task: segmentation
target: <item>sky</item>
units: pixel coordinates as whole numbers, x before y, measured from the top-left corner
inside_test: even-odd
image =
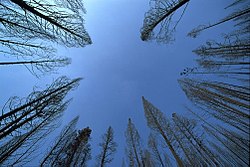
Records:
[[[187,37],[187,33],[198,25],[216,21],[231,11],[223,9],[232,1],[226,0],[221,1],[213,0],[191,0],[183,17],[176,30],[174,43],[167,45],[154,42],[143,42],[140,38],[140,29],[143,25],[144,13],[149,10],[149,0],[85,0],[84,5],[87,11],[85,18],[85,26],[94,44],[81,48],[66,48],[58,46],[58,55],[66,56],[72,58],[72,64],[59,70],[57,74],[48,75],[38,79],[33,76],[22,66],[4,67],[0,67],[0,73],[1,77],[0,82],[0,107],[1,109],[9,97],[14,96],[25,97],[30,93],[35,85],[43,89],[46,84],[50,84],[53,80],[60,76],[65,75],[71,78],[83,77],[80,86],[74,91],[69,93],[68,98],[73,97],[73,100],[66,111],[62,119],[62,126],[65,125],[76,116],[81,116],[76,128],[80,129],[89,126],[92,130],[91,139],[92,151],[92,160],[88,163],[91,167],[95,162],[95,157],[98,153],[99,149],[97,146],[108,127],[112,125],[115,135],[115,141],[119,144],[113,162],[108,166],[121,166],[122,160],[125,156],[124,148],[126,147],[124,132],[127,126],[128,118],[131,118],[141,136],[145,148],[149,131],[146,125],[141,98],[142,95],[168,116],[174,112],[185,115],[184,105],[189,103],[177,81],[180,77],[180,73],[186,67],[195,67],[193,50],[209,39],[215,39],[223,31],[228,30],[230,25],[226,24],[203,33],[198,39],[192,39]],[[58,135],[58,133],[53,133],[52,137]],[[32,165],[36,166],[34,161]]]

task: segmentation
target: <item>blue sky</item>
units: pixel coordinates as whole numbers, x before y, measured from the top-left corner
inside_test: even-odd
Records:
[[[93,44],[84,48],[66,48],[58,46],[58,54],[72,58],[72,64],[58,71],[58,74],[49,75],[38,79],[33,76],[23,67],[1,67],[0,73],[1,77],[0,88],[1,86],[0,103],[1,108],[10,96],[16,96],[25,97],[31,92],[34,85],[44,88],[46,84],[50,84],[52,80],[63,74],[71,78],[80,77],[84,78],[77,90],[68,95],[74,98],[64,115],[63,120],[63,124],[67,123],[77,115],[81,115],[77,127],[82,128],[89,126],[92,130],[92,159],[89,164],[94,164],[94,159],[98,152],[97,143],[101,142],[101,135],[107,130],[108,126],[113,126],[115,134],[115,140],[119,146],[114,160],[110,166],[120,166],[124,155],[125,141],[124,132],[126,128],[129,116],[132,120],[139,131],[145,146],[147,143],[148,131],[141,101],[142,95],[169,116],[174,112],[186,114],[182,105],[188,102],[177,81],[180,77],[179,73],[186,67],[191,67],[195,66],[194,60],[195,56],[191,51],[201,45],[208,39],[215,39],[222,31],[228,29],[229,23],[203,33],[198,39],[192,39],[185,36],[190,30],[198,25],[216,21],[230,12],[222,9],[232,1],[226,0],[222,1],[210,0],[191,0],[186,12],[178,26],[175,34],[176,38],[175,42],[169,45],[152,42],[143,42],[140,38],[140,29],[143,23],[144,14],[149,8],[149,0],[85,0],[84,2],[87,13],[85,17],[86,22],[85,26],[92,39]]]

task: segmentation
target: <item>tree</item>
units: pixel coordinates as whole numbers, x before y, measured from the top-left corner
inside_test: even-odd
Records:
[[[249,156],[249,136],[245,136],[240,133],[237,132],[232,130],[233,129],[227,129],[221,126],[215,125],[214,125],[210,123],[206,120],[190,109],[188,107],[187,110],[200,120],[200,122],[204,125],[205,125],[214,131],[218,135],[222,136],[227,139],[226,140],[231,142],[235,144],[240,149],[241,149],[244,154]]]
[[[91,44],[91,40],[83,25],[84,21],[82,15],[85,11],[83,4],[80,0],[73,1],[69,0],[54,0],[49,3],[46,1],[37,1],[33,0],[29,1],[23,0],[10,0],[10,2],[4,1],[0,3],[1,10],[0,21],[2,25],[1,32],[6,37],[12,39],[18,38],[24,40],[43,39],[59,43],[64,45],[68,47],[76,47],[80,46],[82,47],[88,44]]]
[[[77,136],[70,145],[66,153],[67,154],[65,166],[86,166],[87,161],[90,159],[91,159],[91,155],[90,150],[91,152],[90,144],[88,143],[90,138],[91,131],[92,130],[88,127],[81,130],[79,130],[77,134]]]
[[[71,80],[66,77],[60,77],[55,81],[46,89],[42,91],[38,91],[34,90],[26,99],[20,99],[16,97],[10,99],[5,105],[2,111],[2,115],[0,117],[0,140],[7,136],[12,135],[16,136],[17,135],[23,133],[27,130],[30,130],[34,125],[38,124],[48,117],[49,117],[57,111],[60,106],[64,104],[63,100],[69,91],[73,89],[78,86],[78,84],[81,79],[79,78]]]
[[[75,127],[78,121],[79,117],[78,115],[77,117],[72,120],[68,125],[64,127],[60,134],[57,138],[55,143],[54,144],[50,149],[49,151],[41,162],[40,166],[48,165],[53,163],[58,156],[58,154],[62,152],[63,148],[66,148],[66,146],[72,139],[75,135],[76,132]]]
[[[226,9],[233,6],[238,5],[238,4],[246,2],[248,0],[234,0],[234,2],[229,5],[224,9]]]
[[[149,11],[145,14],[145,17],[143,22],[143,26],[141,29],[141,39],[144,41],[155,39],[160,42],[164,42],[169,43],[172,39],[172,33],[174,32],[177,25],[181,18],[177,21],[177,22],[174,26],[171,24],[174,13],[181,7],[189,2],[189,0],[151,0],[150,3],[151,7]],[[156,35],[153,31],[156,31],[156,27],[159,25],[160,26],[159,31]],[[185,10],[185,8],[181,16],[182,17],[183,14]]]
[[[175,131],[179,132],[181,136],[183,136],[184,149],[189,153],[191,153],[190,160],[191,161],[195,159],[197,160],[193,162],[190,162],[192,165],[207,165],[211,166],[216,165],[214,166],[223,165],[218,162],[220,161],[214,153],[207,147],[202,134],[199,134],[196,129],[197,125],[197,124],[195,120],[186,118],[175,113],[172,114],[172,119],[176,128]],[[196,163],[194,164],[191,163]]]
[[[37,77],[38,77],[47,73],[51,73],[51,72],[56,70],[60,67],[63,67],[71,63],[71,59],[67,58],[53,58],[51,57],[47,59],[35,60],[22,61],[4,62],[0,62],[0,66],[18,65],[24,65],[31,73]]]
[[[158,109],[155,107],[143,97],[142,98],[145,116],[147,120],[147,124],[149,128],[150,128],[157,133],[162,136],[169,149],[171,153],[174,157],[178,165],[178,166],[182,167],[184,166],[183,162],[180,157],[177,153],[173,146],[173,141],[172,143],[173,137],[173,136],[172,132],[170,128],[170,123],[166,118],[164,114]]]
[[[45,166],[49,165],[54,167],[55,166],[69,167],[73,166],[77,166],[82,167],[86,166],[87,161],[91,158],[91,150],[89,142],[91,131],[92,130],[88,127],[81,130],[76,131],[74,127],[76,122],[78,118],[75,118],[75,119],[71,121],[69,125],[64,128],[54,145],[46,156],[41,163],[40,166]]]
[[[229,84],[224,83],[220,82],[202,81],[184,78],[186,79],[180,79],[179,82],[187,97],[195,104],[211,115],[220,120],[230,125],[247,134],[249,134],[249,117],[250,117],[248,112],[250,108],[249,104],[247,100],[249,97],[249,89],[244,87],[237,86],[233,87]]]
[[[158,166],[165,167],[170,166],[170,161],[166,161],[165,159],[167,159],[168,155],[166,153],[162,153],[162,152],[159,148],[159,144],[157,140],[157,137],[152,133],[150,133],[148,140],[148,146],[150,149],[154,158],[153,158],[154,160],[154,164]]]
[[[153,161],[151,157],[151,154],[146,148],[143,152],[143,162],[142,160],[143,164],[143,167],[153,167],[154,165]]]
[[[97,166],[103,167],[107,164],[111,163],[113,159],[113,154],[115,153],[117,145],[115,141],[114,140],[114,132],[111,126],[110,126],[107,131],[102,137],[102,142],[98,145],[101,147],[101,151],[99,155],[97,156],[97,160],[99,165]]]
[[[141,144],[141,139],[139,133],[136,128],[134,124],[133,124],[131,119],[129,117],[127,128],[125,134],[127,145],[127,152],[130,166],[136,166],[141,167],[142,165],[142,149],[143,151]]]
[[[58,161],[57,162],[62,166],[68,167],[69,166],[82,166],[80,167],[86,166],[86,162],[91,158],[90,151],[91,150],[90,147],[89,140],[91,132],[91,128],[90,130],[89,127],[88,127],[78,131],[76,136],[65,150],[64,155],[67,156],[63,159],[61,159]]]
[[[239,166],[249,166],[249,152],[246,154],[244,154],[243,150],[238,148],[235,144],[230,141],[227,140],[218,134],[212,129],[204,125],[203,126],[204,130],[212,136],[219,142],[221,143],[224,151],[227,150],[227,151],[231,158],[237,160],[235,161],[241,165]]]
[[[248,17],[250,10],[249,6],[247,4],[245,8],[244,6],[242,9],[236,11],[225,17],[219,21],[215,23],[207,25],[201,25],[194,29],[190,32],[189,31],[188,36],[195,38],[202,32],[205,30],[206,30],[219,25],[232,20],[234,21],[238,21],[242,19],[246,19]],[[249,22],[249,21],[250,20],[246,21]],[[250,30],[245,30],[248,31]]]
[[[0,43],[3,47],[2,49],[1,47],[0,53],[2,53],[6,55],[14,56],[18,58],[30,58],[35,57],[42,58],[46,58],[50,57],[55,54],[56,50],[55,48],[49,45],[45,45],[45,44],[41,42],[39,43],[32,40],[26,39],[27,40],[20,39],[17,37],[13,36],[14,39],[9,38],[10,35],[6,35],[8,33],[6,32],[2,32],[1,29],[0,28],[0,33],[2,37],[3,38],[5,35],[9,37],[7,38],[9,39],[0,39]]]
[[[33,0],[29,1],[25,0],[12,0],[8,1],[0,1],[0,37],[1,35],[0,43],[3,47],[1,48],[0,53],[7,55],[14,56],[18,59],[18,62],[1,62],[1,65],[7,65],[22,64],[34,75],[38,77],[41,74],[45,74],[57,69],[59,67],[67,66],[70,62],[68,58],[60,58],[55,56],[56,50],[50,43],[52,42],[61,44],[67,47],[83,47],[92,43],[90,38],[84,27],[84,22],[83,15],[85,11],[81,0],[56,0],[48,1],[44,0],[40,1]]]
[[[20,166],[24,165],[30,161],[32,160],[32,159],[35,155],[35,153],[40,145],[42,140],[44,140],[48,134],[58,127],[58,118],[61,117],[63,111],[67,108],[69,101],[66,102],[58,105],[58,107],[51,110],[51,114],[46,117],[43,118],[40,122],[38,121],[34,123],[33,124],[31,128],[29,128],[30,130],[25,133],[21,133],[20,135],[16,135],[14,136],[2,146],[1,145],[0,154],[0,164],[4,166],[16,166],[16,165]],[[6,141],[6,139],[2,141]]]

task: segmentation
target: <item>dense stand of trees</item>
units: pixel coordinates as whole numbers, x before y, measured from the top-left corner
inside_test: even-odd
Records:
[[[223,42],[211,41],[207,41],[206,44],[201,46],[193,51],[198,57],[197,61],[198,67],[185,69],[182,73],[186,77],[179,80],[180,85],[188,97],[193,103],[197,107],[197,111],[192,111],[189,107],[188,109],[202,124],[203,130],[211,138],[208,143],[215,153],[221,157],[219,161],[221,165],[230,166],[249,166],[249,134],[250,129],[249,125],[250,115],[249,113],[250,109],[250,96],[249,77],[250,73],[249,54],[250,53],[249,26],[250,21],[249,18],[249,5],[247,1],[241,0],[237,0],[226,8],[235,7],[236,11],[216,23],[205,26],[200,26],[189,33],[189,36],[195,37],[204,31],[229,21],[234,21],[236,29],[223,36]],[[203,79],[202,75],[212,74],[215,78]],[[201,116],[204,114],[214,121],[209,121]],[[188,75],[190,74],[202,74],[198,76]],[[218,75],[222,76],[223,78],[217,78]],[[217,126],[214,122],[218,124]]]
[[[142,100],[145,116],[150,132],[148,139],[148,148],[144,147],[138,129],[129,117],[125,135],[127,146],[125,150],[128,160],[123,159],[122,166],[139,167],[147,167],[160,166],[164,167],[176,165],[180,167],[189,166],[249,166],[249,136],[250,104],[249,71],[250,67],[249,58],[250,54],[249,25],[250,10],[246,0],[236,0],[226,8],[239,7],[236,11],[217,22],[206,26],[200,26],[191,31],[188,35],[196,38],[201,32],[229,21],[234,21],[237,29],[225,35],[223,42],[209,41],[193,51],[198,57],[196,61],[199,66],[192,68],[187,68],[181,73],[184,77],[178,80],[181,87],[190,101],[194,104],[194,110],[186,107],[187,111],[192,114],[193,118],[174,113],[170,119],[151,103],[142,96]],[[49,73],[56,68],[65,66],[70,63],[70,59],[57,57],[55,49],[49,43],[57,43],[69,47],[82,47],[92,43],[90,38],[84,27],[84,20],[82,16],[85,12],[81,0],[55,0],[51,3],[32,0],[11,0],[0,2],[0,42],[1,48],[0,53],[17,57],[18,61],[0,62],[0,66],[24,64],[34,75]],[[60,125],[58,120],[69,104],[70,100],[64,100],[67,93],[78,86],[80,78],[71,80],[66,77],[60,77],[43,91],[35,90],[27,97],[22,99],[16,97],[10,98],[3,108],[0,117],[0,166],[21,166],[31,161],[42,141]],[[86,166],[91,157],[90,135],[92,130],[88,127],[80,130],[75,129],[79,118],[78,116],[63,128],[61,132],[40,162],[40,166]],[[152,0],[150,9],[145,15],[144,23],[141,32],[141,39],[145,41],[154,39],[160,42],[168,42],[172,40],[172,35],[184,12],[185,7],[177,22],[173,25],[173,16],[179,9],[188,4],[189,0]],[[103,167],[109,165],[112,161],[118,144],[114,141],[114,131],[110,125],[99,144],[101,151],[96,157],[97,166]],[[200,77],[208,74],[213,75],[216,79],[204,79]],[[224,77],[223,81],[216,80],[218,75]],[[45,45],[42,41],[47,41]]]
[[[238,86],[225,83],[208,81],[190,80],[192,79],[185,79],[179,80],[180,83],[188,98],[206,112],[212,116],[236,128],[244,133],[249,134],[249,117],[250,119],[249,112],[250,106],[249,102],[250,92],[249,88],[243,87]]]
[[[161,136],[170,153],[175,160],[178,166],[231,166],[234,164],[238,166],[249,166],[249,138],[247,138],[245,134],[217,125],[218,126],[213,125],[197,114],[189,109],[189,111],[195,115],[200,120],[196,120],[181,116],[175,113],[172,114],[172,119],[168,119],[163,113],[143,97],[143,103],[145,115],[149,128],[152,129],[155,134]],[[149,141],[149,146],[151,149],[154,156],[154,163],[160,166],[169,166],[169,161],[164,161],[165,153],[160,151],[159,150],[155,135],[150,134]],[[199,126],[200,123],[203,126]]]
[[[45,138],[45,135],[41,136],[42,133],[46,134],[55,128],[58,123],[54,122],[62,113],[67,107],[69,100],[64,101],[65,96],[67,95],[69,91],[77,87],[81,78],[71,80],[66,77],[61,77],[55,81],[43,91],[34,90],[27,98],[22,99],[15,97],[9,99],[2,110],[2,113],[0,117],[0,139],[1,143],[6,142],[1,149],[0,163],[4,164],[5,161],[9,159],[13,159],[12,155],[17,149],[24,151],[24,155],[20,154],[18,155],[14,155],[15,159],[18,157],[23,157],[27,154],[30,154],[31,147],[41,139]],[[49,123],[52,122],[52,125]]]

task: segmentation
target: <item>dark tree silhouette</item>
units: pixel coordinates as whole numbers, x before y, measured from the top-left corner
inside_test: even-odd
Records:
[[[46,74],[60,67],[66,66],[70,63],[69,59],[59,57],[55,56],[56,50],[51,44],[51,42],[57,43],[69,47],[83,47],[92,43],[90,38],[84,27],[84,23],[83,14],[85,14],[85,10],[81,1],[82,0],[61,0],[43,1],[29,0],[31,1],[23,0],[0,1],[0,37],[1,35],[0,44],[3,46],[0,51],[2,54],[15,57],[19,60],[14,64],[22,64],[33,74],[38,77],[41,74]],[[8,63],[8,65],[12,65],[15,63]],[[1,62],[1,64],[6,64],[6,62]],[[48,62],[49,59],[52,62]]]
[[[24,99],[20,99],[16,97],[10,99],[5,105],[2,111],[0,118],[0,140],[7,136],[12,135],[17,135],[24,132],[45,119],[55,112],[63,104],[64,104],[63,100],[69,91],[77,87],[81,79],[79,78],[71,80],[66,77],[60,77],[55,81],[46,89],[42,91],[33,91],[28,97]]]
[[[182,136],[183,144],[184,142],[184,147],[183,152],[186,148],[186,152],[190,155],[187,155],[191,157],[190,160],[194,162],[189,162],[193,165],[203,165],[216,166],[223,165],[223,164],[219,162],[221,161],[206,145],[203,135],[198,132],[197,127],[197,121],[181,116],[175,113],[172,114],[172,119],[176,128],[174,129],[175,133],[179,132],[180,136]],[[196,159],[196,161],[193,160]]]
[[[246,24],[245,23],[249,24],[249,19],[250,10],[248,2],[247,1],[245,5],[242,9],[238,9],[237,11],[230,14],[219,21],[215,23],[207,25],[201,25],[194,29],[190,32],[189,31],[188,36],[195,38],[202,32],[206,30],[219,25],[229,21],[233,21],[240,22],[235,25],[241,25],[242,23]],[[249,32],[249,26],[247,26],[244,29],[247,31],[245,32]],[[232,4],[233,6],[237,4],[237,2],[234,4]],[[243,19],[243,23],[242,21]]]
[[[78,131],[76,136],[69,145],[66,149],[64,154],[66,157],[57,161],[61,166],[66,166],[64,167],[73,166],[71,167],[77,166],[81,167],[86,166],[87,161],[91,158],[91,151],[89,142],[91,131],[92,130],[87,127],[82,130],[80,130]]]
[[[114,132],[111,126],[110,126],[107,131],[102,137],[102,142],[98,144],[101,148],[101,151],[99,155],[97,157],[98,166],[103,167],[107,164],[111,163],[113,159],[113,154],[115,153],[117,145],[115,141],[114,140]]]
[[[145,15],[144,21],[143,22],[143,26],[141,29],[141,39],[144,41],[152,40],[156,40],[160,42],[164,42],[167,43],[173,40],[172,33],[174,32],[177,25],[181,18],[180,18],[174,26],[172,22],[172,17],[177,10],[190,1],[188,0],[170,0],[172,1],[166,0],[150,0],[150,9]],[[157,31],[156,28],[159,24],[159,28],[160,27],[158,32],[156,33],[153,31]],[[181,16],[182,17],[183,14],[185,10],[185,8]]]
[[[197,105],[209,114],[222,121],[223,122],[228,124],[249,135],[249,111],[250,107],[248,99],[249,99],[249,88],[238,86],[234,86],[226,83],[218,82],[206,81],[202,81],[191,79],[180,79],[179,82],[182,88],[188,97],[193,103]]]
[[[42,161],[40,165],[41,166],[55,166],[70,167],[77,166],[82,167],[86,166],[87,161],[91,158],[91,150],[89,142],[91,131],[88,127],[81,130],[76,131],[75,129],[75,125],[78,119],[79,118],[74,118],[69,124],[69,125],[64,128],[54,145],[46,156]]]
[[[217,133],[212,129],[211,128],[204,125],[203,126],[204,130],[211,135],[221,144],[223,149],[222,150],[228,154],[234,161],[237,165],[242,166],[249,166],[249,152],[246,152],[235,145],[235,143],[229,140],[229,141],[227,140]]]
[[[34,60],[20,61],[4,62],[0,62],[0,66],[20,65],[24,65],[31,73],[37,77],[38,77],[47,73],[50,73],[57,70],[59,67],[63,67],[71,63],[71,59],[69,58],[55,58],[49,57],[51,58],[43,59]]]
[[[244,165],[239,157],[237,158],[238,155],[246,158],[245,159],[245,160],[249,158],[249,136],[243,135],[243,134],[233,130],[234,129],[227,129],[221,126],[210,123],[209,121],[205,119],[195,112],[191,110],[192,109],[186,107],[189,112],[199,119],[201,124],[205,127],[205,131],[207,131],[209,135],[213,138],[212,140],[208,139],[209,141],[210,146],[215,150],[216,154],[220,156],[220,161],[225,165],[229,166],[231,165],[240,166]],[[237,155],[232,154],[231,150],[235,150],[234,151]],[[226,144],[226,147],[222,145]],[[220,143],[223,142],[222,144]]]
[[[50,109],[51,114],[50,114],[39,121],[33,121],[32,127],[28,128],[30,129],[25,133],[20,132],[20,135],[15,135],[1,147],[0,152],[0,164],[4,166],[16,166],[16,165],[20,166],[24,165],[30,161],[31,161],[34,156],[35,156],[39,146],[40,146],[41,141],[43,141],[49,133],[53,131],[54,129],[58,127],[58,118],[61,117],[63,111],[67,108],[69,101],[67,101],[62,104],[58,104],[58,106],[54,108],[50,108],[51,110]],[[1,141],[7,141],[5,140],[7,139],[3,140]]]
[[[10,38],[18,38],[23,40],[38,39],[43,39],[60,43],[68,47],[76,47],[80,46],[82,47],[88,44],[91,44],[91,40],[89,36],[84,27],[84,20],[82,16],[85,12],[83,4],[80,0],[71,1],[73,0],[54,0],[49,3],[47,2],[37,1],[33,0],[29,1],[23,0],[11,0],[9,1],[2,1],[0,4],[1,10],[0,21],[2,25],[1,32],[5,37]]]
[[[56,160],[59,155],[66,147],[66,146],[72,139],[75,135],[76,132],[75,127],[78,121],[79,117],[78,115],[77,117],[72,120],[61,132],[53,146],[50,149],[46,155],[41,162],[40,166],[46,166],[52,164]]]
[[[170,124],[169,120],[167,120],[165,116],[160,110],[155,107],[143,97],[142,98],[145,116],[147,120],[148,127],[150,128],[157,133],[162,136],[171,153],[175,159],[178,166],[182,167],[184,166],[183,162],[180,157],[177,153],[176,150],[173,145],[173,139],[174,137],[172,132],[170,128]]]
[[[142,166],[142,154],[143,150],[141,144],[141,139],[139,133],[136,128],[134,124],[132,122],[130,118],[129,117],[127,128],[125,134],[127,145],[127,154],[129,161],[129,166],[143,167]]]
[[[154,165],[160,166],[163,167],[170,167],[171,165],[169,158],[167,154],[167,152],[166,154],[164,150],[164,153],[160,148],[163,146],[159,145],[159,143],[157,137],[158,136],[156,136],[152,133],[150,133],[148,141],[148,146],[152,153],[151,154],[153,159]]]
[[[227,6],[225,9],[232,7],[241,3],[243,3],[247,1],[248,0],[234,0],[234,2]]]
[[[0,31],[0,33],[2,37],[2,39],[0,39],[0,45],[4,46],[4,48],[1,48],[0,53],[2,53],[6,55],[14,56],[18,58],[30,58],[34,57],[45,58],[55,54],[56,50],[56,49],[49,45],[46,45],[42,42],[39,43],[35,41],[27,39],[18,39],[18,37],[13,36],[14,39],[13,39],[9,37],[11,35],[6,35],[8,39],[4,39],[5,34],[7,34],[7,32],[1,32],[1,28]]]

